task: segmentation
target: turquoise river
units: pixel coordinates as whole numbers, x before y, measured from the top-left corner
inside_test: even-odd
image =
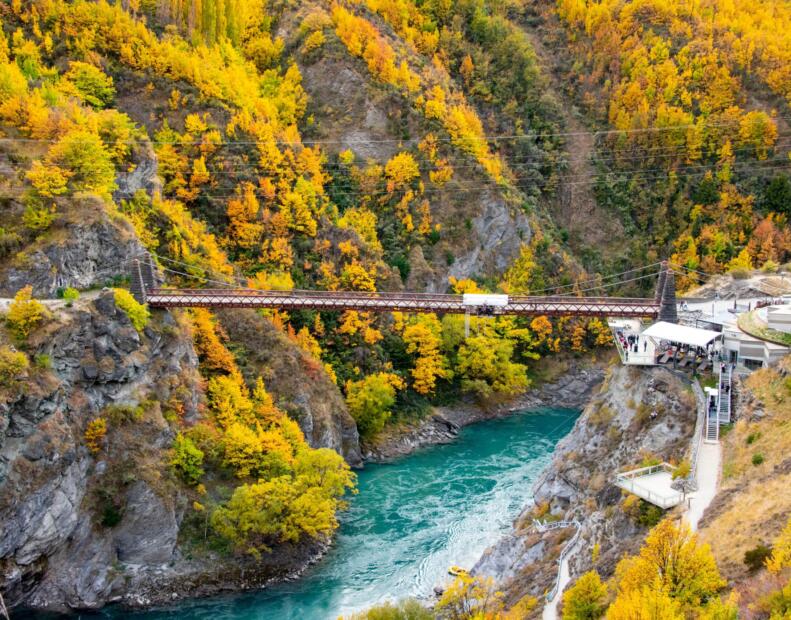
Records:
[[[110,612],[106,615],[147,620],[178,618],[225,620],[275,619],[280,620],[319,620],[335,618],[391,598],[431,596],[433,588],[449,579],[446,569],[455,564],[469,569],[487,548],[509,529],[515,516],[530,501],[532,484],[549,462],[557,442],[570,431],[579,412],[559,409],[540,409],[466,427],[454,443],[426,448],[389,464],[369,465],[359,473],[359,492],[341,518],[341,526],[331,551],[300,579],[259,592],[181,602],[174,607],[134,614]]]

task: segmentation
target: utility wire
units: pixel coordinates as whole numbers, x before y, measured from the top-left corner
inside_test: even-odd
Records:
[[[591,279],[563,285],[559,285],[555,287],[550,287],[529,292],[531,296],[538,293],[553,291],[564,288],[572,288],[592,283],[599,282],[599,278],[591,278]],[[636,273],[656,266],[661,265],[661,261],[646,266],[627,270],[622,272],[601,277],[602,280],[606,280],[632,273]]]
[[[530,132],[519,134],[504,134],[485,136],[465,136],[464,142],[478,142],[508,140],[534,140],[538,138],[584,136],[629,135],[638,134],[670,132],[701,127],[706,128],[736,128],[736,123],[705,123],[701,125],[696,123],[663,127],[655,127],[620,129],[610,129],[568,132]],[[329,144],[347,144],[349,140],[331,139],[322,139],[308,140],[301,139],[292,141],[282,140],[269,141],[259,140],[227,142],[234,144],[253,144],[264,143],[299,146],[308,144],[312,145]],[[399,138],[371,139],[363,141],[367,144],[407,143],[416,139],[406,140]],[[27,142],[54,142],[58,139],[48,138],[2,138],[0,141]],[[451,137],[435,137],[436,142],[460,142]],[[153,144],[173,144],[171,140],[146,140]],[[772,120],[791,120],[790,116],[776,116]],[[126,140],[117,142],[135,144],[143,140]],[[192,141],[194,145],[208,144],[203,141]],[[184,144],[189,142],[180,142]]]

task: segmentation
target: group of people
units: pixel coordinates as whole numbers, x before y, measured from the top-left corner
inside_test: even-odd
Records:
[[[646,352],[648,344],[647,338],[641,337],[639,334],[625,333],[621,330],[617,330],[616,335],[625,353],[625,356],[628,361],[629,353],[638,353],[642,346],[642,351]]]

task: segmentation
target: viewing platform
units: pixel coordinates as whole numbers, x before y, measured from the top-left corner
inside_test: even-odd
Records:
[[[660,464],[616,474],[615,485],[663,509],[668,509],[682,503],[686,496],[684,492],[672,488],[672,475],[674,467],[666,462]]]
[[[641,335],[644,328],[642,322],[637,319],[609,319],[608,323],[613,333],[613,337],[623,365],[651,366],[656,364],[657,354],[656,342]]]

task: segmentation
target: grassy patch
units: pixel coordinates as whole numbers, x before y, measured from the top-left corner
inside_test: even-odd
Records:
[[[757,338],[771,342],[787,346],[791,346],[791,334],[785,333],[771,328],[758,316],[756,311],[740,314],[738,318],[738,325],[741,330]]]
[[[739,413],[741,418],[736,424],[721,428],[723,459],[720,499],[715,500],[714,510],[701,532],[702,539],[710,544],[724,573],[730,579],[744,578],[749,569],[745,564],[745,554],[762,541],[775,539],[791,511],[791,473],[780,466],[791,451],[791,403],[785,388],[785,377],[774,368],[756,370],[742,385],[754,398]],[[763,409],[763,416],[752,416],[753,408]]]

